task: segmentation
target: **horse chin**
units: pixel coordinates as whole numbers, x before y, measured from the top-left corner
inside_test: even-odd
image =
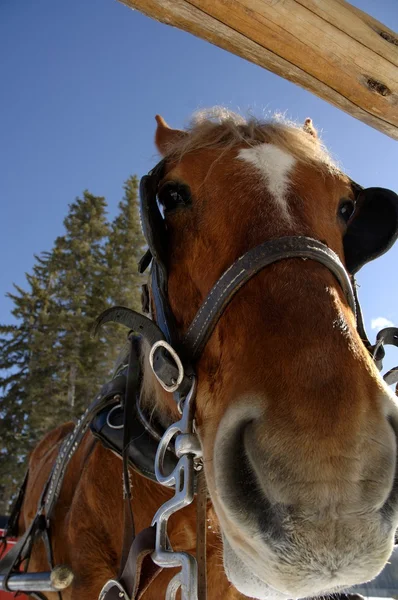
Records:
[[[331,581],[327,582],[327,576],[317,573],[312,573],[306,581],[297,582],[297,576],[291,579],[290,584],[286,581],[281,581],[283,591],[274,587],[257,575],[260,565],[247,554],[237,545],[229,542],[228,538],[223,533],[223,554],[224,570],[229,581],[238,591],[246,596],[260,600],[281,600],[307,598],[307,599],[328,596],[346,590],[357,583],[354,567],[347,572],[345,583],[342,583],[340,577],[328,576]],[[380,571],[383,564],[377,567],[369,562],[366,581],[373,579]],[[272,563],[272,551],[267,557]]]
[[[229,582],[241,593],[251,598],[262,600],[284,600],[290,597],[273,588],[258,577],[253,572],[240,556],[236,552],[229,543],[225,535],[223,535],[223,553],[224,569]]]

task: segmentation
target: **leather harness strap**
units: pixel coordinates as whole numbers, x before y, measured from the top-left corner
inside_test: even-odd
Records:
[[[269,240],[251,249],[243,255],[226,270],[210,291],[183,338],[183,347],[191,361],[196,361],[200,356],[211,334],[228,304],[242,286],[267,266],[282,260],[294,258],[309,259],[319,262],[328,268],[338,281],[346,297],[351,310],[356,314],[356,304],[350,280],[344,266],[335,252],[319,241],[305,236],[290,236]]]
[[[202,469],[197,476],[196,517],[196,524],[197,528],[196,535],[196,556],[198,567],[198,600],[206,600],[207,596],[207,557],[206,553],[207,543],[207,504],[208,498],[206,480],[203,468]]]
[[[135,530],[134,519],[131,504],[132,499],[129,472],[129,445],[132,437],[134,413],[133,408],[138,388],[139,384],[138,361],[137,353],[134,336],[130,336],[130,347],[129,360],[126,379],[126,389],[124,397],[123,441],[122,459],[123,465],[123,483],[124,505],[124,515],[123,538],[120,568],[120,576],[128,558],[130,547],[135,535]]]
[[[384,345],[393,345],[398,348],[398,328],[394,327],[387,327],[378,332],[376,339],[376,343],[373,349],[375,360],[380,353],[383,359],[384,356]],[[390,370],[385,374],[384,379],[388,385],[398,384],[398,366]]]
[[[135,537],[124,565],[124,568],[118,580],[109,580],[100,593],[99,600],[140,600],[151,583],[162,570],[149,558],[155,548],[156,528],[152,526],[143,530]]]
[[[12,572],[17,571],[22,562],[29,559],[34,542],[39,536],[43,538],[46,549],[48,561],[51,569],[53,560],[50,539],[50,524],[53,511],[59,496],[69,463],[86,432],[91,420],[98,411],[102,410],[115,394],[120,392],[120,384],[125,379],[119,377],[104,385],[99,395],[95,399],[78,421],[75,428],[62,442],[57,458],[39,499],[36,514],[26,531],[4,558],[0,562],[0,575],[4,576],[2,588],[8,592],[7,581]],[[19,512],[23,499],[23,495],[19,495],[17,501],[16,511],[11,522],[11,527],[16,526]],[[27,478],[22,487],[26,487]]]

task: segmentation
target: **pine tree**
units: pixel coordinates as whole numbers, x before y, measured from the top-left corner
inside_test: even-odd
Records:
[[[40,327],[40,315],[48,300],[48,288],[46,275],[43,270],[35,266],[33,275],[27,275],[27,279],[30,289],[26,291],[15,285],[16,294],[7,294],[14,304],[12,314],[16,320],[16,324],[0,326],[0,388],[2,394],[0,398],[0,416],[2,423],[2,430],[0,452],[0,514],[5,511],[21,480],[25,469],[26,456],[37,440],[38,434],[32,427],[30,417],[36,411],[29,391],[32,375],[32,341],[36,332]]]
[[[29,447],[29,429],[27,423],[27,415],[25,403],[26,399],[27,371],[29,359],[28,353],[24,347],[24,339],[27,333],[14,324],[13,326],[0,326],[0,365],[6,369],[5,375],[0,379],[0,385],[2,389],[2,395],[0,399],[0,414],[1,426],[0,447],[0,514],[5,514],[19,482],[23,476],[23,462]],[[12,356],[16,358],[15,367],[12,363]]]
[[[109,295],[105,247],[109,229],[105,213],[106,203],[104,198],[95,196],[85,191],[82,199],[77,199],[70,207],[69,213],[64,222],[66,233],[56,240],[49,264],[53,280],[53,292],[57,309],[50,316],[51,327],[57,331],[56,353],[57,363],[54,368],[57,387],[55,399],[58,405],[58,414],[66,419],[76,416],[82,412],[98,390],[98,384],[106,378],[109,371],[106,343],[102,340],[95,340],[92,335],[92,327],[96,317],[109,305]]]
[[[106,204],[104,198],[92,195],[87,191],[71,205],[64,222],[65,234],[57,238],[51,251],[35,257],[36,261],[31,274],[27,274],[28,291],[17,287],[15,293],[9,295],[14,304],[12,313],[16,324],[0,326],[0,415],[2,421],[2,433],[0,445],[0,513],[5,512],[22,479],[28,453],[47,430],[80,414],[86,407],[112,372],[115,359],[126,338],[126,329],[110,327],[95,338],[91,334],[96,317],[108,307],[117,304],[140,310],[140,286],[143,277],[138,274],[137,264],[143,253],[145,242],[140,229],[137,203],[138,179],[131,176],[124,185],[124,196],[119,205],[119,211],[110,226],[106,219]]]
[[[145,240],[141,230],[138,209],[138,194],[139,182],[136,176],[132,176],[124,183],[124,196],[119,205],[119,213],[113,221],[106,250],[109,269],[113,284],[112,293],[112,300],[115,305],[121,305],[141,311],[140,288],[144,279],[138,272],[138,263],[144,252]]]
[[[124,184],[124,195],[118,206],[119,211],[112,223],[106,250],[109,277],[111,281],[111,293],[110,297],[111,305],[125,306],[141,312],[141,287],[145,280],[143,276],[138,271],[138,263],[144,253],[145,241],[141,228],[138,207],[138,197],[139,181],[136,176],[130,176]],[[106,330],[106,334],[112,353],[112,364],[116,360],[119,353],[124,349],[126,341],[126,330],[121,326],[110,325]]]

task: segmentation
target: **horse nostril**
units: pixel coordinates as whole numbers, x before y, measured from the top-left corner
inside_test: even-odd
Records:
[[[262,485],[257,475],[247,448],[248,438],[250,434],[249,428],[252,422],[248,422],[241,430],[238,437],[237,444],[239,449],[240,463],[238,473],[238,481],[241,486],[241,497],[245,504],[246,510],[249,510],[252,518],[256,519],[259,528],[265,539],[276,541],[280,541],[285,538],[285,533],[282,524],[286,516],[287,507],[275,504],[271,504],[267,496],[267,491]]]

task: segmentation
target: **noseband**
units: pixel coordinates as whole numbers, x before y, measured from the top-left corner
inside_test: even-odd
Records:
[[[152,291],[157,299],[155,307],[157,325],[162,331],[168,343],[159,345],[173,354],[173,365],[177,364],[175,348],[181,358],[180,366],[183,362],[191,374],[193,366],[199,359],[213,331],[226,308],[240,289],[257,274],[266,267],[286,259],[294,259],[313,260],[325,266],[332,273],[339,284],[354,315],[357,313],[356,300],[349,276],[337,254],[320,241],[304,236],[291,236],[269,240],[247,251],[223,273],[208,294],[180,342],[169,335],[173,328],[157,317],[172,313],[166,296],[161,289],[163,279],[159,279],[159,271],[154,264],[152,271]],[[167,391],[177,391],[181,383],[181,367],[178,368],[177,380],[175,368],[168,374],[162,360],[156,365],[153,350],[151,356],[151,365],[157,378]],[[164,305],[159,307],[160,301]]]

